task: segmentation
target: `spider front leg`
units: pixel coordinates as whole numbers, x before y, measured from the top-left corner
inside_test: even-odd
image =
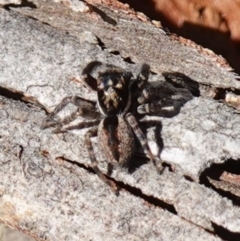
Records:
[[[194,97],[188,89],[174,87],[172,84],[166,82],[158,81],[156,82],[148,83],[137,98],[138,103],[141,104],[137,108],[137,112],[140,114],[152,114],[157,113],[161,115],[170,117],[177,114],[182,106],[188,101]]]
[[[118,189],[115,183],[112,181],[106,178],[106,177],[101,171],[98,167],[98,164],[96,159],[95,156],[92,144],[91,138],[95,136],[97,136],[98,129],[97,125],[86,132],[85,137],[85,144],[88,150],[89,155],[91,160],[92,166],[95,172],[102,181],[107,184],[116,195],[118,195]]]
[[[150,66],[147,64],[143,64],[141,67],[140,73],[138,75],[136,81],[137,79],[137,84],[139,89],[142,89],[147,82],[149,77],[150,71]]]
[[[79,116],[81,116],[92,119],[95,119],[99,117],[99,113],[96,112],[95,106],[95,102],[83,99],[83,98],[76,96],[73,96],[69,97],[65,97],[55,108],[48,116],[43,125],[42,124],[43,129],[53,126],[58,126],[58,129],[61,129],[61,127],[69,123],[75,119]],[[71,115],[65,118],[60,122],[54,120],[54,118],[58,112],[60,112],[65,106],[69,104],[70,103],[78,107],[77,111],[72,113]]]
[[[163,169],[162,164],[160,168],[159,166],[159,162],[161,165],[161,159],[152,153],[149,147],[146,136],[144,134],[140,128],[136,119],[131,113],[129,113],[126,115],[126,119],[133,130],[136,136],[140,142],[141,145],[143,149],[145,154],[147,155],[154,165],[158,173],[162,174]]]

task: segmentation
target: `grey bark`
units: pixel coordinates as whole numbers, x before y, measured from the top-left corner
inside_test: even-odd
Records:
[[[33,1],[30,6],[0,8],[0,54],[1,58],[0,95],[0,149],[0,220],[9,225],[23,231],[40,240],[208,240],[223,240],[227,234],[231,238],[240,237],[240,209],[233,199],[200,180],[205,170],[214,164],[224,163],[231,159],[238,161],[240,157],[240,117],[237,111],[239,105],[223,99],[219,101],[212,99],[221,91],[228,91],[238,99],[237,95],[240,85],[235,74],[204,53],[198,53],[194,47],[185,46],[170,38],[163,30],[156,27],[149,22],[144,23],[122,11],[117,12],[97,4],[94,8],[83,3],[70,9],[61,4],[48,1]],[[132,173],[119,169],[113,171],[112,178],[122,187],[119,198],[115,196],[108,187],[92,172],[91,165],[84,143],[84,134],[86,130],[76,131],[57,135],[52,133],[52,129],[42,130],[41,126],[47,112],[52,110],[65,96],[76,95],[96,101],[95,93],[86,88],[81,81],[81,70],[93,59],[132,71],[135,76],[141,63],[146,62],[150,65],[153,72],[149,81],[159,83],[176,91],[176,96],[190,96],[176,114],[170,118],[157,116],[163,127],[159,134],[163,143],[163,148],[160,154],[163,160],[173,167],[174,172],[166,168],[162,175],[158,175],[151,163],[143,164]],[[198,95],[186,88],[177,88],[168,83],[164,76],[168,72],[177,72],[193,80],[199,91]],[[101,169],[106,173],[106,162],[103,155],[99,153],[96,139],[94,139],[96,155]],[[148,135],[152,149],[156,151],[153,135]],[[72,106],[60,114],[65,116]],[[92,11],[86,12],[90,7]]]

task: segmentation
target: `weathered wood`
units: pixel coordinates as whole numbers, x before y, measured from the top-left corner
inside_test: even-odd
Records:
[[[230,89],[235,92],[240,86],[234,75],[205,55],[197,53],[195,49],[184,46],[170,39],[165,32],[149,23],[144,23],[122,12],[117,13],[97,5],[98,13],[77,13],[58,3],[33,1],[36,8],[15,8],[10,10],[0,9],[0,42],[1,69],[0,82],[1,106],[0,149],[0,174],[3,178],[0,182],[0,220],[14,227],[25,231],[40,240],[160,240],[221,240],[221,235],[216,226],[231,236],[240,234],[240,208],[209,187],[199,184],[199,180],[203,172],[214,163],[222,163],[229,159],[240,160],[240,116],[230,107],[211,98],[211,91]],[[162,175],[158,175],[151,163],[144,164],[131,173],[119,169],[113,171],[112,179],[123,188],[118,198],[104,185],[92,171],[90,161],[84,145],[84,130],[60,134],[52,134],[51,129],[42,130],[41,125],[46,116],[44,110],[49,111],[66,96],[79,95],[85,98],[96,100],[95,94],[85,87],[80,76],[82,68],[91,60],[98,60],[130,70],[136,75],[140,63],[147,61],[157,75],[152,75],[150,81],[159,82],[165,87],[170,85],[160,73],[176,71],[193,79],[201,96],[193,94],[191,100],[187,99],[185,105],[171,118],[157,117],[162,124],[161,137],[163,144],[161,158],[174,167],[174,173],[166,169]],[[106,173],[106,163],[98,148],[95,139],[95,150],[101,169]],[[155,148],[153,136],[149,133],[150,145]],[[70,105],[61,115],[72,109]],[[22,99],[22,103],[9,98]],[[129,63],[128,57],[136,63]]]
[[[23,103],[1,98],[1,174],[2,178],[0,189],[1,196],[0,207],[0,214],[1,220],[12,226],[24,231],[41,240],[123,240],[147,240],[151,239],[176,240],[182,240],[186,235],[193,238],[197,236],[209,240],[220,240],[201,228],[183,220],[179,217],[128,192],[123,190],[119,197],[115,196],[106,185],[99,180],[97,176],[86,169],[61,160],[60,156],[76,151],[82,154],[77,156],[81,161],[84,157],[84,149],[74,136],[66,134],[63,140],[49,131],[42,131],[40,127],[45,115],[43,111],[33,107],[29,107]],[[70,140],[75,139],[75,143]],[[62,153],[58,152],[60,148]]]

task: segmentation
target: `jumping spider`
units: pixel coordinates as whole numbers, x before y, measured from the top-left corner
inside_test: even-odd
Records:
[[[98,167],[91,140],[92,137],[97,136],[100,150],[104,153],[109,165],[115,166],[116,165],[124,166],[130,159],[135,149],[135,137],[138,139],[147,157],[152,161],[158,172],[161,172],[162,168],[158,167],[161,160],[151,152],[146,138],[139,126],[137,120],[134,115],[138,115],[137,110],[138,105],[137,98],[141,103],[143,96],[138,98],[141,94],[142,90],[148,79],[150,68],[147,64],[143,64],[137,78],[134,79],[132,73],[123,70],[109,64],[105,71],[97,71],[99,77],[95,78],[92,75],[93,71],[104,65],[101,62],[95,61],[90,63],[83,69],[82,74],[83,79],[88,86],[93,90],[97,92],[97,104],[93,101],[87,100],[77,96],[68,97],[64,98],[48,116],[43,126],[45,128],[52,126],[57,126],[55,133],[64,132],[75,129],[80,129],[88,127],[92,127],[85,133],[85,143],[92,163],[92,167],[101,180],[108,184],[116,194],[118,190],[116,185],[103,174]],[[69,103],[76,105],[78,109],[59,123],[54,120],[55,115],[65,107]],[[63,127],[78,117],[78,115],[91,120],[91,122],[83,122],[73,126]],[[144,106],[143,104],[140,109],[142,110]]]

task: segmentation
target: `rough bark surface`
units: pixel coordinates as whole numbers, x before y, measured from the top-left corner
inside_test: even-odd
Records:
[[[207,55],[208,51],[198,52],[198,48],[185,46],[168,36],[164,31],[142,17],[145,21],[140,20],[130,11],[116,10],[115,6],[98,5],[92,1],[87,3],[71,1],[64,4],[50,1],[25,2],[21,6],[7,5],[0,9],[0,70],[0,126],[0,221],[25,232],[39,240],[174,240],[238,240],[240,236],[240,212],[237,190],[238,186],[236,181],[231,182],[222,175],[224,168],[237,175],[238,162],[240,158],[240,132],[239,97],[240,83],[236,75],[228,70],[214,54]],[[170,165],[170,169],[166,168],[162,175],[158,175],[151,163],[142,164],[132,174],[120,169],[114,170],[111,177],[121,189],[120,194],[117,198],[111,191],[94,173],[84,144],[84,130],[60,134],[53,134],[52,129],[42,130],[41,126],[48,113],[66,96],[78,95],[87,99],[96,100],[95,94],[86,87],[81,80],[81,70],[93,59],[132,71],[135,76],[142,62],[149,63],[153,72],[149,80],[186,97],[183,103],[171,117],[157,116],[162,128],[158,134],[162,144],[161,158]],[[94,138],[95,150],[101,170],[106,173],[106,162]],[[156,151],[153,135],[150,129],[148,136],[152,150]],[[179,76],[187,82],[186,86],[180,88],[177,81]],[[70,105],[60,116],[64,116],[71,109]]]

